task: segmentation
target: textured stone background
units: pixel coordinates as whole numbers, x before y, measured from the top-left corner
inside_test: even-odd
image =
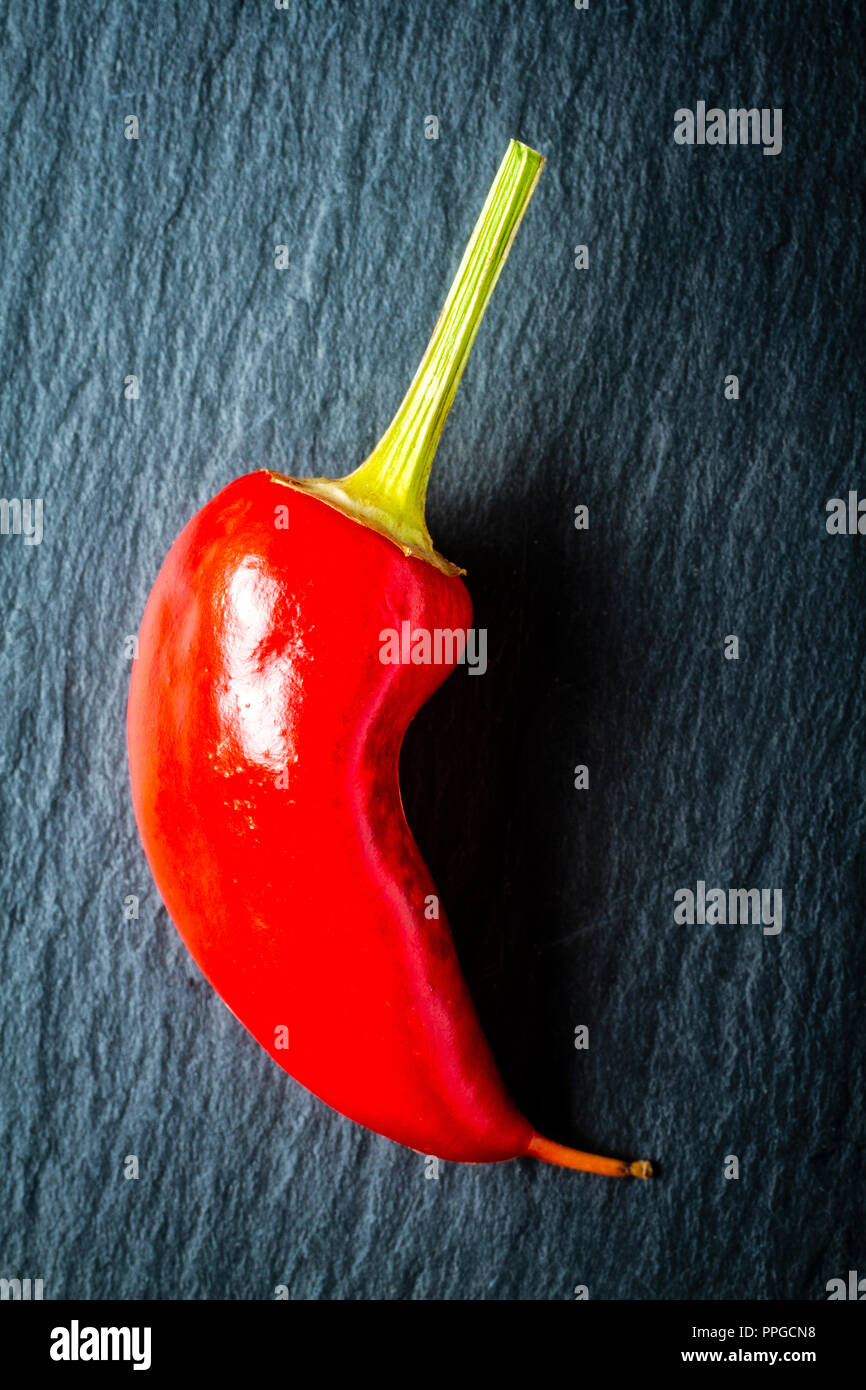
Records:
[[[44,497],[44,543],[2,536],[2,1004],[0,1276],[43,1277],[47,1297],[268,1298],[284,1282],[295,1298],[567,1299],[584,1282],[593,1298],[823,1298],[827,1279],[866,1265],[864,1222],[863,539],[825,534],[824,502],[866,482],[862,469],[862,253],[857,8],[780,3],[602,4],[346,0],[158,3],[16,0],[1,7],[2,496]],[[508,136],[536,145],[550,160],[486,320],[442,444],[429,504],[437,544],[465,566],[493,663],[483,681],[457,674],[412,726],[403,762],[407,812],[437,876],[479,1006],[510,1087],[537,1125],[561,1140],[657,1159],[658,1182],[618,1185],[525,1162],[424,1178],[421,1159],[340,1119],[278,1071],[200,978],[161,906],[136,837],[126,781],[124,719],[129,669],[123,651],[169,543],[195,509],[236,474],[254,467],[339,474],[359,462],[386,425],[417,362]],[[674,146],[673,111],[697,101],[784,108],[783,153]],[[696,882],[784,889],[786,922],[777,939],[752,928],[675,927],[672,893]],[[572,790],[575,763],[591,765],[590,793]],[[574,532],[575,503],[591,506],[590,533]],[[740,662],[721,659],[726,633],[740,635]],[[141,894],[141,920],[123,921],[126,894]],[[740,375],[740,402],[723,400],[726,373]],[[579,1022],[591,1026],[589,1054],[571,1046]],[[290,246],[290,271],[273,269],[274,244]],[[122,398],[126,374],[141,376],[141,400]],[[141,140],[123,139],[123,117],[140,115]],[[590,246],[590,271],[572,268],[576,243]],[[740,1155],[741,1180],[722,1180],[728,1153]],[[122,1179],[127,1153],[140,1156],[140,1181]],[[424,140],[426,115],[440,118],[439,142]]]

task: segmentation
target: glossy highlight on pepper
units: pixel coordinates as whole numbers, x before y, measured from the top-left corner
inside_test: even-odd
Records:
[[[479,1023],[439,898],[402,811],[398,772],[400,748],[409,721],[455,664],[386,664],[380,658],[382,630],[469,630],[473,608],[459,569],[433,549],[424,517],[425,490],[436,445],[484,311],[544,162],[540,155],[512,141],[485,205],[422,363],[389,430],[368,460],[342,480],[294,478],[263,469],[231,482],[187,524],[166,558],[144,611],[129,697],[128,744],[133,801],[143,845],[167,909],[196,961],[225,1002],[280,1066],[340,1113],[399,1143],[446,1160],[489,1163],[527,1155],[612,1176],[649,1176],[649,1166],[581,1153],[541,1137],[510,1099]]]

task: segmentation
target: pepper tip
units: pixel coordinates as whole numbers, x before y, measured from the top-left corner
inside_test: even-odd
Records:
[[[628,1171],[630,1176],[642,1179],[650,1179],[653,1175],[653,1170],[651,1162],[644,1160],[633,1161],[629,1166]]]

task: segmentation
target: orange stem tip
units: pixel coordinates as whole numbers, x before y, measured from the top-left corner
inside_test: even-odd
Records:
[[[534,1133],[527,1151],[529,1155],[549,1163],[580,1171],[592,1172],[611,1177],[625,1177],[629,1176],[645,1179],[652,1177],[652,1167],[650,1161],[640,1160],[631,1163],[584,1152],[557,1143]]]

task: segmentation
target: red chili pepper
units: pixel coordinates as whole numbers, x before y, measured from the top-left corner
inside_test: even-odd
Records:
[[[499,170],[424,358],[393,423],[366,463],[338,482],[255,472],[228,485],[189,522],[168,554],[145,609],[129,698],[128,741],[133,800],[143,845],[165,904],[195,960],[234,1013],[282,1067],[336,1110],[402,1144],[449,1161],[490,1162],[531,1154],[558,1164],[618,1176],[649,1176],[650,1167],[571,1151],[538,1135],[509,1098],[480,1027],[435,890],[404,817],[398,780],[399,749],[409,720],[454,667],[454,651],[440,664],[382,663],[384,634],[468,630],[472,624],[471,601],[457,569],[434,550],[424,521],[424,499],[432,458],[482,315],[544,162],[540,155],[513,141]]]

